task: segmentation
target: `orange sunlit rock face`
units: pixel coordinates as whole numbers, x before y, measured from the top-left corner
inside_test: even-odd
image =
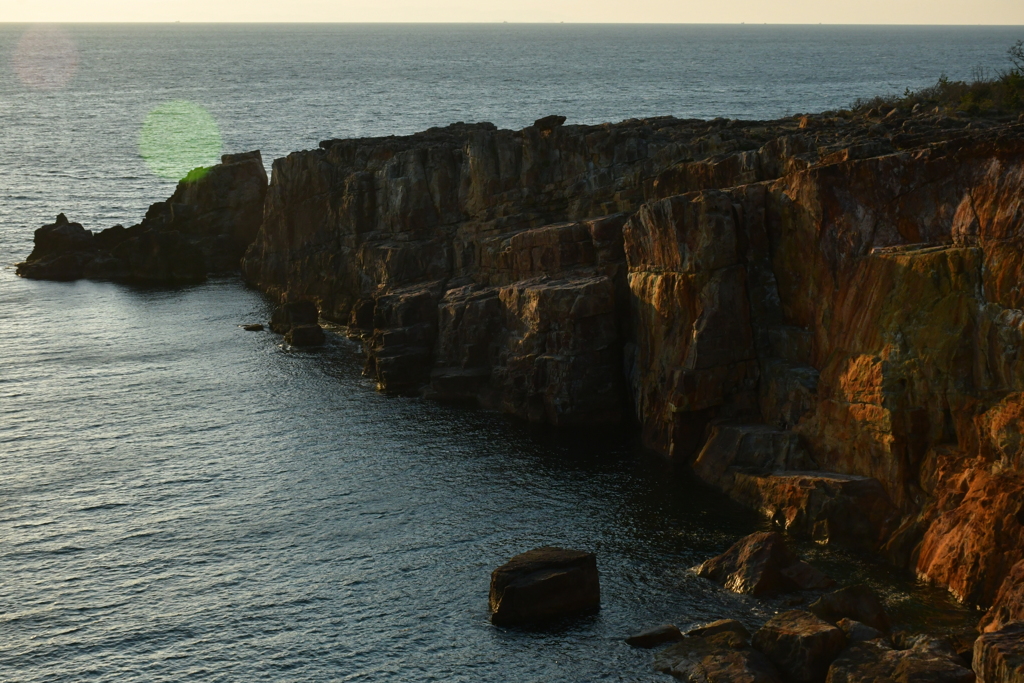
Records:
[[[647,446],[693,466],[697,475],[799,535],[876,551],[970,603],[985,606],[1019,599],[1013,569],[1024,553],[1024,441],[1024,311],[1024,128],[1000,122],[974,127],[933,113],[896,113],[883,125],[862,116],[811,116],[768,123],[656,119],[601,126],[537,125],[517,132],[462,124],[405,138],[335,141],[276,162],[262,230],[243,261],[247,280],[278,298],[311,298],[365,343],[369,371],[384,390],[479,402],[534,421],[560,425],[600,425],[637,420]]]

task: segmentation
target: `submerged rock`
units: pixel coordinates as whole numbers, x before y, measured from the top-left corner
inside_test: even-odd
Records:
[[[595,612],[600,608],[600,586],[595,554],[553,547],[542,547],[517,555],[492,573],[489,599],[492,623],[502,626],[528,625],[570,615]]]
[[[733,619],[723,619],[692,629],[687,632],[687,636],[708,637],[721,633],[729,632],[737,634],[749,641],[750,633],[742,623]]]
[[[665,624],[628,637],[624,641],[633,647],[647,648],[651,648],[668,643],[682,640],[684,636],[676,626],[672,624]]]

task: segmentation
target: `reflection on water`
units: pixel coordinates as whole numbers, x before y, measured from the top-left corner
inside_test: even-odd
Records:
[[[77,71],[79,56],[76,43],[67,31],[55,26],[47,25],[32,26],[23,32],[12,54],[12,64],[14,72],[23,85],[30,88],[44,90],[57,90],[67,86]]]
[[[725,593],[687,570],[763,523],[713,492],[695,486],[660,459],[639,451],[630,435],[537,431],[491,413],[378,395],[361,375],[359,350],[339,336],[318,352],[286,352],[274,334],[243,332],[237,324],[268,319],[267,305],[259,295],[228,279],[180,290],[144,290],[99,283],[45,283],[20,280],[2,271],[0,320],[10,345],[0,360],[0,448],[4,453],[4,494],[0,502],[0,628],[5,634],[0,680],[145,678],[149,680],[506,680],[543,681],[650,680],[650,654],[626,647],[621,637],[644,626],[671,621],[683,627],[728,616],[754,625],[779,606]],[[512,554],[547,543],[596,551],[602,576],[603,609],[597,616],[534,633],[494,628],[486,621],[489,572]],[[907,597],[907,585],[878,572],[877,580],[896,602]]]

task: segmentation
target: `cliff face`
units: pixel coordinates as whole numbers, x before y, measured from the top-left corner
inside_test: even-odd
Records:
[[[1024,357],[1024,291],[1024,126],[893,115],[884,122],[822,116],[768,123],[656,119],[593,127],[566,126],[551,118],[518,132],[461,124],[404,138],[333,141],[275,162],[262,228],[242,263],[247,280],[281,300],[316,299],[324,316],[343,323],[365,343],[369,371],[384,390],[479,402],[537,422],[581,426],[638,420],[648,446],[691,464],[698,476],[798,533],[881,552],[975,605],[1000,604],[986,624],[1020,617],[1024,557]]]
[[[196,169],[180,182],[170,199],[151,205],[141,223],[127,228],[119,225],[94,233],[60,214],[54,224],[43,226],[35,232],[35,248],[25,261],[17,265],[17,274],[26,278],[56,280],[72,280],[83,278],[132,281],[154,284],[170,284],[204,280],[208,273],[237,272],[241,256],[254,239],[262,221],[267,178],[259,150],[246,153],[222,156],[222,164]]]

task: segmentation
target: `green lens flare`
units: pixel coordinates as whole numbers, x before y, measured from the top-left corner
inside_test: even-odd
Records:
[[[140,154],[152,172],[164,178],[179,180],[198,167],[216,164],[221,153],[222,141],[216,121],[204,108],[195,103],[183,100],[174,100],[161,105],[147,115],[143,124],[139,144]]]

